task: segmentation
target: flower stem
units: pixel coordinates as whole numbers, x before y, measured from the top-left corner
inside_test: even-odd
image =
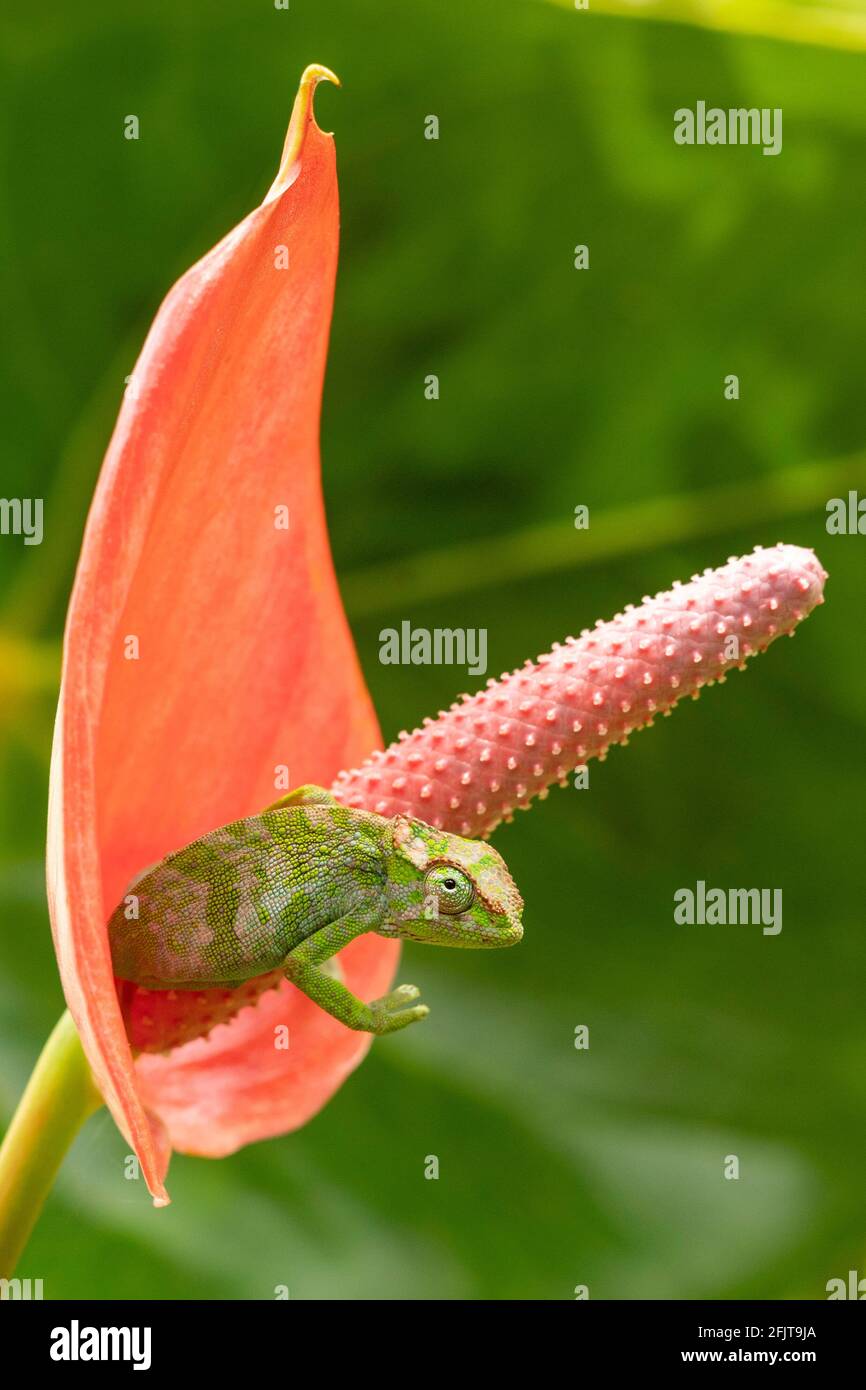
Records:
[[[571,516],[552,522],[542,522],[512,533],[476,538],[434,550],[419,551],[345,574],[340,580],[344,601],[351,619],[365,618],[393,607],[396,594],[403,608],[502,584],[660,550],[663,546],[685,544],[730,531],[742,531],[747,524],[754,541],[762,538],[756,528],[825,509],[827,499],[860,485],[866,480],[866,451],[846,458],[780,470],[743,482],[727,482],[693,492],[648,498],[593,514],[591,528],[576,533]]]
[[[866,17],[839,4],[816,3],[805,5],[793,0],[589,0],[589,7],[577,6],[574,0],[554,0],[570,9],[586,8],[598,14],[681,23],[722,32],[863,52],[866,47]]]
[[[68,1011],[63,1014],[48,1039],[25,1090],[0,1149],[0,1278],[10,1277],[23,1250],[66,1153],[82,1124],[102,1103],[83,1052],[75,1026]]]

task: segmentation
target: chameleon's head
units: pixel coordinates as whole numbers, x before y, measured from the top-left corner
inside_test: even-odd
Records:
[[[463,838],[434,828],[422,822],[399,815],[390,821],[385,838],[386,851],[388,908],[385,923],[379,934],[424,942],[468,948],[509,946],[521,940],[523,901],[501,856],[488,843]]]

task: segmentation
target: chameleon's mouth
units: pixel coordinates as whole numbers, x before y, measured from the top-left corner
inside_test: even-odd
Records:
[[[394,935],[421,944],[434,944],[466,949],[487,948],[499,948],[517,944],[523,938],[523,926],[519,919],[511,919],[494,926],[480,926],[469,911],[464,914],[455,914],[438,918],[440,923],[447,921],[451,930],[446,929],[441,932],[421,929],[414,931],[406,920],[390,924]]]

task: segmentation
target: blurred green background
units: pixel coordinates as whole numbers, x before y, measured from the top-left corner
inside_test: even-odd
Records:
[[[863,55],[573,12],[531,1],[292,0],[286,13],[269,3],[151,0],[130,10],[94,0],[82,8],[51,3],[1,21],[0,299],[5,307],[1,406],[4,495],[46,497],[45,544],[0,543],[0,1113],[6,1120],[62,1003],[45,912],[42,854],[57,645],[86,509],[124,386],[153,313],[171,282],[262,197],[275,170],[299,72],[311,60],[333,66],[345,87],[318,92],[319,123],[337,134],[344,235],[322,428],[325,484],[337,566],[386,740],[474,685],[459,670],[380,667],[378,630],[393,624],[487,627],[492,675],[693,570],[778,539],[815,547],[830,573],[826,604],[797,635],[591,771],[589,791],[560,791],[496,835],[527,901],[523,946],[498,957],[407,947],[405,968],[434,1010],[428,1025],[382,1043],[308,1128],[218,1163],[174,1157],[169,1210],[154,1213],[141,1183],[118,1181],[126,1145],[103,1112],[81,1134],[18,1272],[45,1280],[45,1297],[270,1298],[281,1283],[297,1298],[569,1298],[584,1283],[593,1298],[816,1297],[852,1267],[866,1275],[866,942],[863,931],[864,538],[826,536],[825,500],[866,482],[863,374],[866,105]],[[755,148],[681,149],[672,142],[672,110],[696,103],[784,108],[784,152],[772,160]],[[785,929],[773,939],[753,927],[675,927],[672,893],[702,877],[712,885],[782,887]],[[590,271],[573,270],[574,244],[590,244]],[[588,534],[570,525],[576,503],[592,509]],[[126,113],[141,118],[139,143],[121,138]],[[741,400],[722,398],[726,373],[740,374]],[[723,1180],[724,1155],[739,1155],[740,1181]],[[426,374],[440,375],[441,400],[424,400]],[[423,1179],[425,1155],[440,1157],[440,1181]],[[590,1026],[590,1051],[574,1050],[576,1025]],[[422,138],[429,113],[441,119],[438,143]]]

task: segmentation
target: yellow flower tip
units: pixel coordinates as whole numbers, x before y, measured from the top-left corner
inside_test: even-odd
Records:
[[[308,86],[313,92],[320,81],[325,80],[330,82],[339,87],[343,84],[333,71],[321,64],[310,64],[303,72],[300,83],[300,90]]]
[[[315,123],[313,104],[314,93],[320,81],[328,81],[340,88],[340,79],[328,68],[320,64],[310,64],[305,69],[301,77],[285,141],[278,173],[264,200],[265,204],[281,194],[293,183],[300,169],[300,159],[306,134],[310,125]]]

